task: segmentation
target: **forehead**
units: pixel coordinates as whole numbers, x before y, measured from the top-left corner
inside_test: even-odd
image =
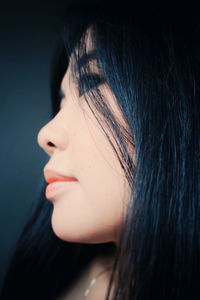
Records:
[[[94,30],[92,25],[90,25],[83,34],[80,40],[80,41],[71,55],[69,61],[69,68],[78,66],[80,69],[89,66],[87,67],[92,67],[97,66],[97,51],[93,41],[94,40],[93,36]]]

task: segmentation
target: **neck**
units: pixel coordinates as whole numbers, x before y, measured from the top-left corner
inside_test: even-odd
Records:
[[[114,263],[114,256],[105,256],[99,255],[93,259],[91,263],[88,271],[87,282],[89,290],[88,291],[89,295],[87,296],[88,300],[93,299],[105,299],[106,294],[110,279],[112,272],[112,267]],[[97,277],[96,281],[95,281],[94,285],[91,286],[91,282]]]

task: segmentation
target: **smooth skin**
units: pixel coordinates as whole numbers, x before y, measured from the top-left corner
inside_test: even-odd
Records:
[[[54,208],[52,216],[52,227],[56,235],[60,238],[66,241],[89,243],[99,243],[111,241],[116,242],[118,238],[118,231],[122,221],[128,186],[123,171],[116,155],[103,131],[94,116],[83,97],[78,97],[75,84],[70,79],[69,67],[60,85],[65,95],[61,103],[61,108],[57,115],[44,126],[40,130],[38,134],[38,142],[40,146],[51,158],[45,168],[53,169],[64,175],[76,177],[78,181],[71,189],[67,189],[57,193],[53,202]],[[109,103],[114,107],[114,98],[105,86],[101,88],[107,96]],[[47,142],[51,142],[54,146],[49,146]],[[110,138],[114,141],[110,134]]]
[[[52,202],[54,207],[52,215],[52,227],[55,233],[60,239],[71,242],[90,243],[97,243],[112,242],[117,243],[122,222],[130,194],[130,190],[124,172],[116,155],[106,136],[84,98],[84,96],[79,95],[76,83],[73,79],[72,72],[73,57],[71,57],[69,65],[61,83],[61,89],[65,95],[60,104],[60,110],[53,119],[40,129],[38,136],[38,145],[51,157],[45,168],[56,170],[57,172],[67,176],[72,176],[78,179],[78,182],[68,189],[60,189],[56,194]],[[115,116],[122,125],[126,126],[125,122],[116,100],[110,89],[106,84],[101,84],[100,89]],[[90,35],[90,29],[86,37],[87,52],[92,49],[92,45]],[[101,123],[104,127],[115,147],[118,150],[115,140],[105,125]],[[92,71],[98,71],[96,67],[95,60],[92,60],[90,66]],[[50,146],[47,142],[51,142]],[[97,116],[99,119],[99,112]]]

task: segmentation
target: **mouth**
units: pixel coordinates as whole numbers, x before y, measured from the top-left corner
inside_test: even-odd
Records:
[[[69,176],[64,175],[51,169],[48,169],[44,168],[44,174],[45,180],[48,184],[46,188],[45,195],[47,199],[52,200],[52,196],[53,197],[59,193],[57,192],[59,192],[64,189],[65,191],[69,189],[76,184],[77,184],[78,180],[75,177]]]

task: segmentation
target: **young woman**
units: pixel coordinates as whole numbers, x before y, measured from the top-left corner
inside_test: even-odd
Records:
[[[174,7],[159,7],[147,2],[140,5],[133,1],[130,7],[127,3],[119,7],[102,2],[88,3],[72,5],[68,8],[61,42],[55,56],[52,80],[52,119],[38,132],[38,144],[49,155],[49,160],[43,171],[44,175],[44,184],[41,195],[19,239],[5,278],[1,299],[35,299],[78,300],[83,299],[104,300],[144,300],[148,299],[161,300],[200,300],[200,208],[199,199],[200,139],[200,26],[197,11],[188,6]]]

